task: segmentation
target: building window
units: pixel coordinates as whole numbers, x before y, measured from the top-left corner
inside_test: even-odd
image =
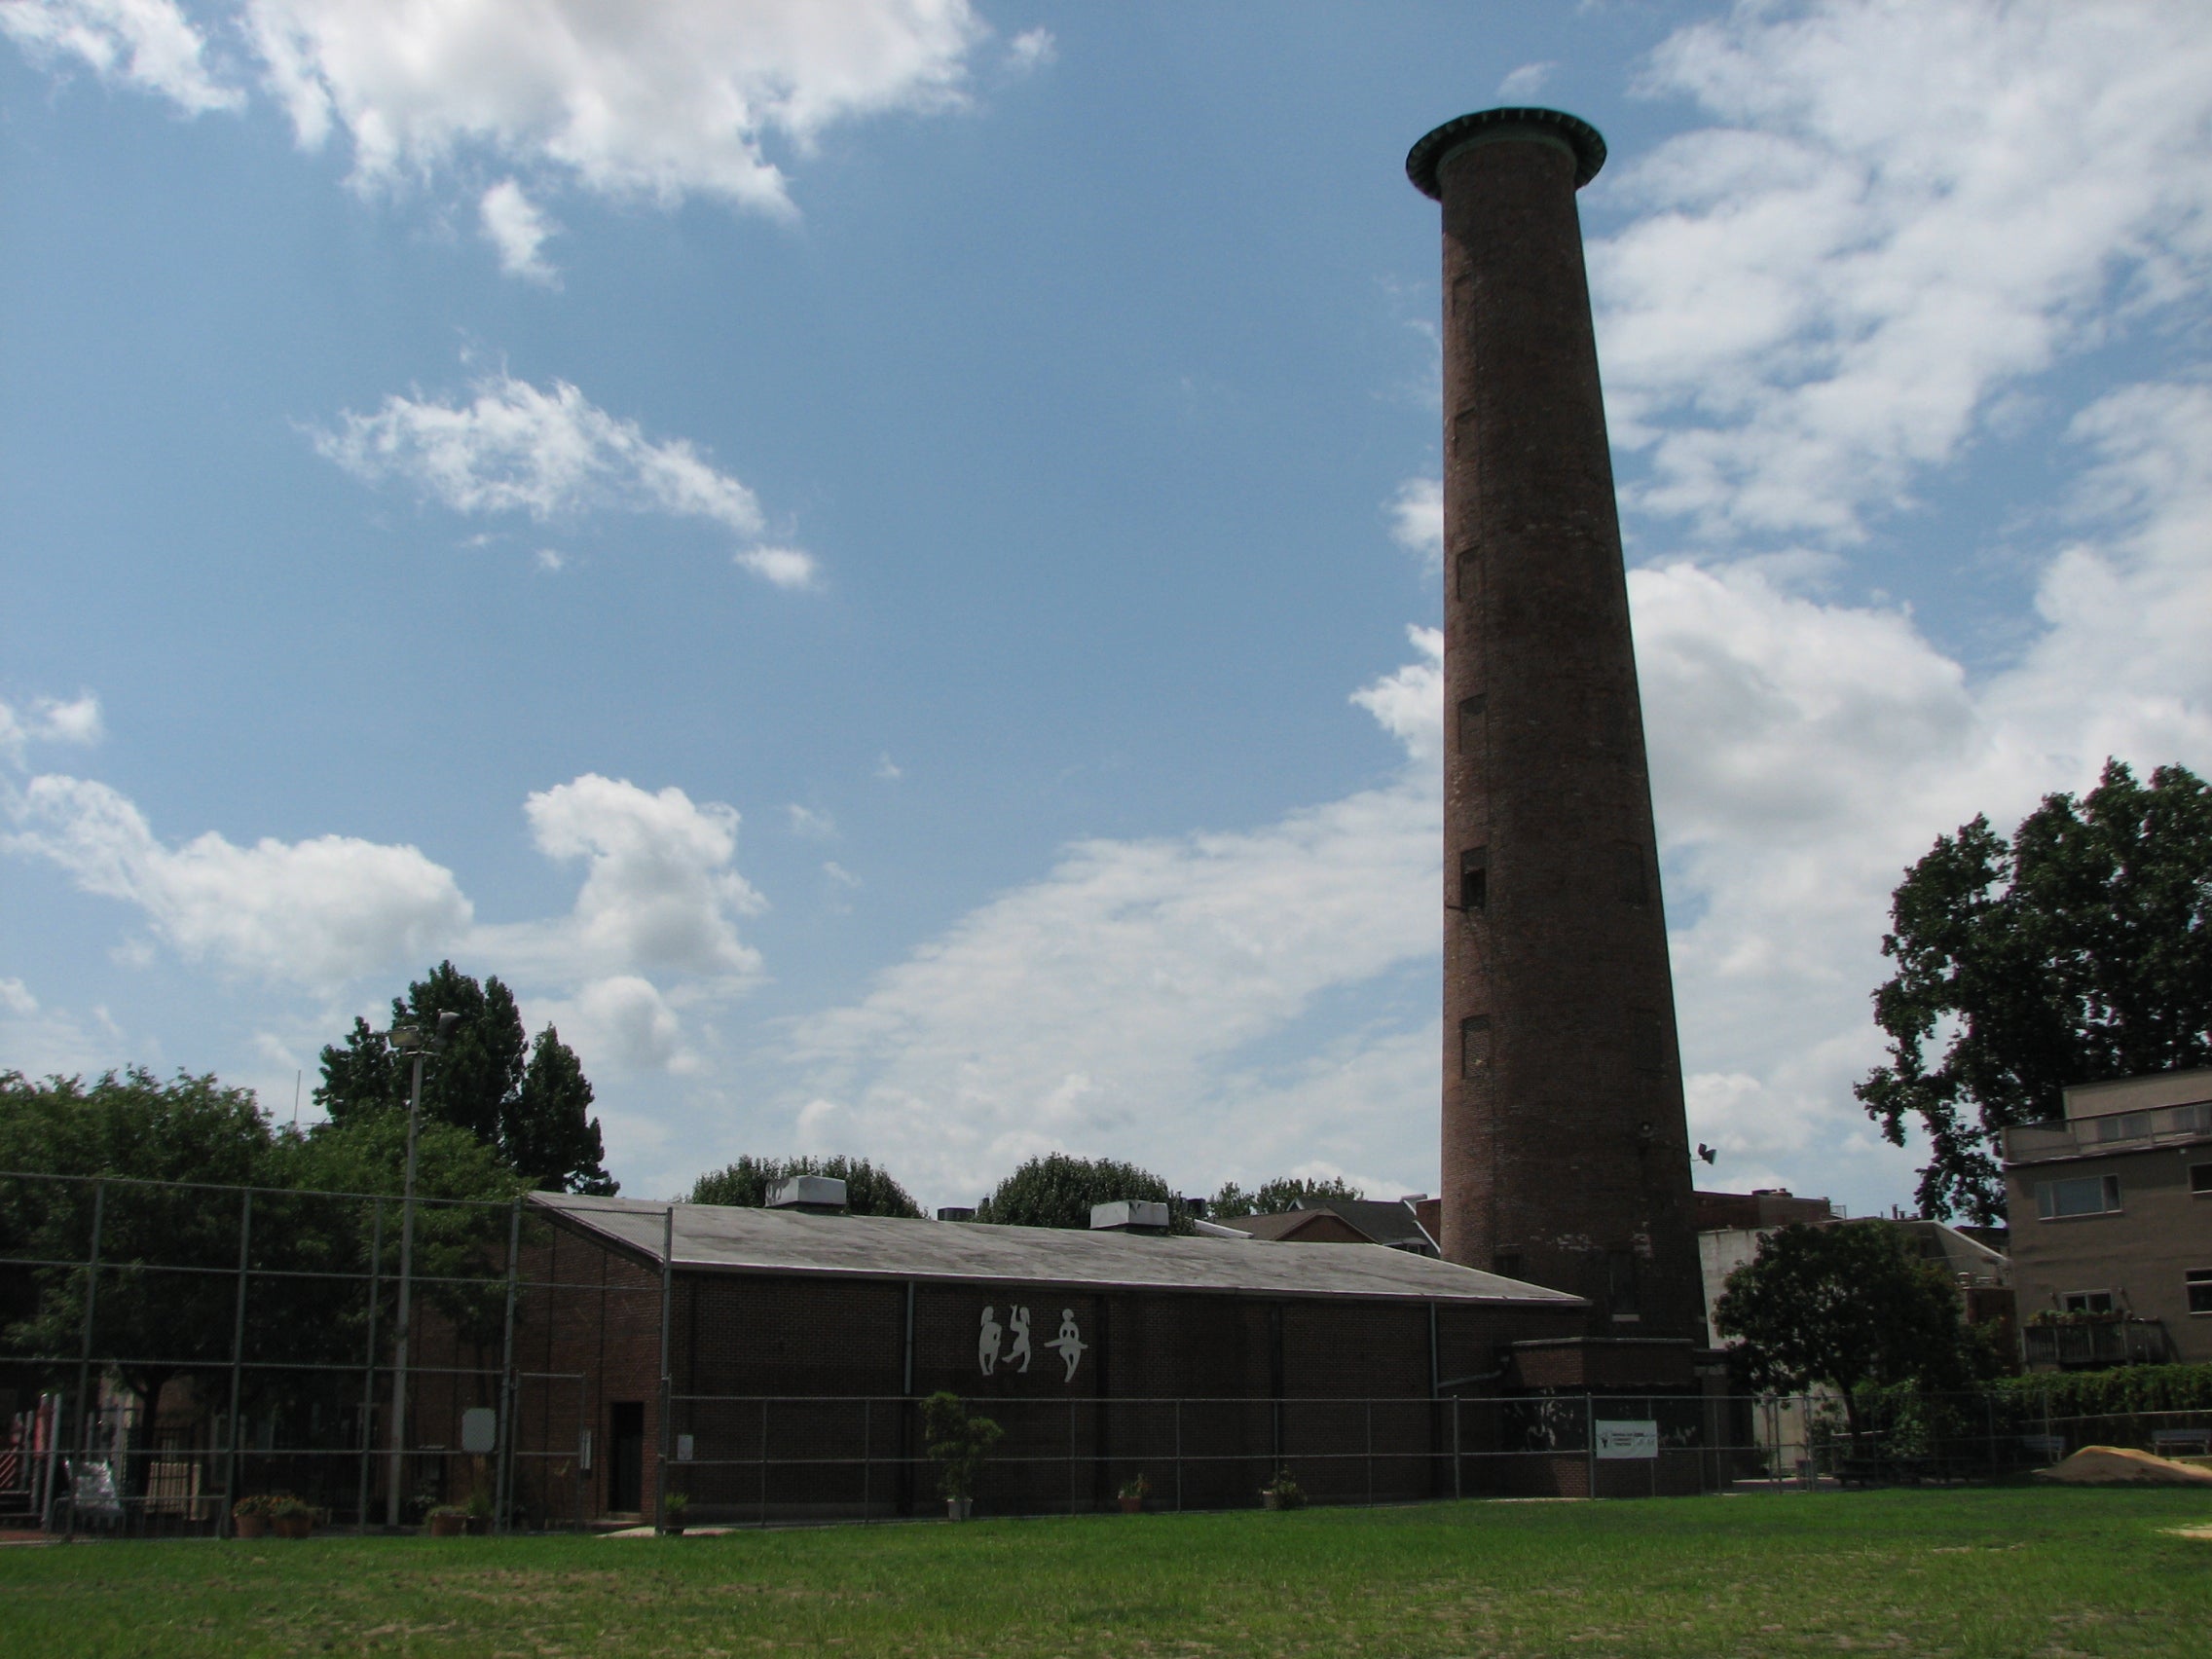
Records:
[[[2172,1125],[2175,1130],[2183,1133],[2200,1135],[2212,1135],[2212,1103],[2200,1103],[2175,1108],[2172,1113]]]
[[[1487,847],[1478,847],[1462,851],[1460,863],[1460,893],[1459,907],[1466,912],[1482,911],[1487,905]]]
[[[2037,1213],[2041,1219],[2049,1220],[2116,1212],[2121,1209],[2120,1181],[2117,1176],[2106,1175],[2036,1183]]]
[[[2192,1193],[2198,1196],[2212,1196],[2212,1163],[2193,1164],[2190,1169],[2190,1180]]]
[[[2115,1311],[2115,1296],[2110,1290],[2093,1290],[2061,1294],[2059,1299],[2062,1311],[2070,1313],[2108,1314]]]
[[[2153,1133],[2153,1115],[2147,1111],[2107,1116],[2096,1120],[2097,1126],[2096,1137],[2099,1141],[2149,1139]]]
[[[2212,1314],[2212,1269],[2187,1270],[2185,1276],[2188,1311],[2193,1314]]]
[[[1479,551],[1472,549],[1458,553],[1456,562],[1458,599],[1463,603],[1470,603],[1479,599],[1481,570]]]
[[[1461,1074],[1465,1079],[1488,1076],[1491,1054],[1491,1023],[1488,1016],[1473,1016],[1460,1020],[1461,1049]]]

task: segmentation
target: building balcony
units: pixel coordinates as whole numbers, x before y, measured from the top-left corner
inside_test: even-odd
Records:
[[[2029,1369],[2092,1369],[2140,1363],[2160,1363],[2172,1358],[2172,1349],[2162,1320],[2154,1318],[2079,1316],[2050,1322],[2027,1324],[2021,1331],[2024,1362]]]

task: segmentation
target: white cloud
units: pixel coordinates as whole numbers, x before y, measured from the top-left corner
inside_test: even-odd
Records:
[[[0,700],[0,759],[20,763],[30,743],[95,745],[105,736],[98,698],[86,692],[73,700],[64,701],[50,697],[37,698],[22,711]]]
[[[399,480],[455,512],[470,514],[525,513],[539,523],[605,508],[708,520],[747,538],[760,534],[764,522],[756,495],[738,479],[718,469],[686,439],[649,439],[639,424],[595,406],[571,384],[556,380],[548,391],[501,372],[479,382],[466,404],[392,394],[371,415],[342,410],[336,428],[313,432],[317,452],[366,483]],[[739,551],[735,563],[779,587],[797,590],[814,585],[814,558],[797,549],[770,545]]]
[[[1049,66],[1056,60],[1058,55],[1056,40],[1049,29],[1039,26],[1019,33],[1009,42],[1006,58],[1008,68],[1017,74],[1025,74]]]
[[[874,775],[880,780],[890,782],[899,781],[903,775],[903,770],[892,760],[887,752],[879,755],[874,770]]]
[[[87,66],[103,82],[129,86],[166,96],[189,114],[239,107],[243,94],[215,81],[205,62],[206,38],[172,0],[0,0],[0,31],[16,41],[34,61],[57,68],[71,60]]]
[[[718,471],[685,440],[650,441],[636,423],[612,416],[588,401],[574,386],[557,380],[549,392],[501,373],[478,383],[475,398],[464,406],[391,394],[374,414],[341,413],[339,428],[314,433],[316,451],[367,483],[400,478],[458,513],[525,512],[538,521],[604,507],[706,518],[743,535],[758,532],[762,521],[755,495],[736,479]]]
[[[553,1024],[583,1062],[589,1075],[602,1076],[608,1072],[693,1074],[700,1069],[700,1057],[684,1041],[681,1017],[660,989],[641,975],[613,975],[585,982],[570,999],[533,1000],[528,1011],[533,1027]]]
[[[738,938],[736,919],[761,910],[765,903],[734,867],[740,815],[720,802],[696,803],[674,786],[653,793],[627,782],[589,774],[528,797],[525,808],[538,851],[557,861],[584,860],[587,871],[571,915],[553,920],[486,926],[474,935],[475,947],[527,979],[572,984],[588,978],[655,972],[698,977],[727,995],[760,977],[760,955]]]
[[[0,978],[0,1010],[18,1016],[27,1016],[38,1012],[39,1004],[20,978]]]
[[[833,815],[793,802],[787,805],[786,810],[791,832],[803,838],[822,840],[833,839],[837,832]]]
[[[942,1191],[971,1191],[1029,1154],[1054,1147],[1137,1157],[1185,1180],[1260,1176],[1317,1152],[1362,1169],[1396,1159],[1400,1182],[1431,1166],[1437,1042],[1426,1009],[1420,1031],[1363,1030],[1317,1056],[1309,1035],[1290,1029],[1323,996],[1435,958],[1441,680],[1434,632],[1415,630],[1420,659],[1356,695],[1405,749],[1409,760],[1393,782],[1250,830],[1129,842],[1093,840],[1068,847],[1049,877],[997,898],[879,978],[863,1002],[802,1020],[791,1054],[808,1100],[835,1102],[850,1140]],[[1287,1036],[1280,1057],[1259,1051]]]
[[[1433,572],[1442,571],[1443,500],[1440,480],[1419,476],[1405,481],[1388,504],[1393,540],[1421,557],[1425,569]]]
[[[242,848],[210,831],[174,849],[160,842],[134,805],[106,785],[55,775],[34,776],[9,804],[19,830],[0,840],[0,846],[55,863],[89,892],[137,904],[157,934],[188,959],[209,961],[224,969],[309,985],[328,985],[394,965],[432,959],[466,928],[471,909],[450,873],[411,846],[387,846],[334,834],[293,843],[266,838]]]
[[[539,571],[546,573],[558,572],[565,568],[567,561],[563,554],[554,548],[540,547],[535,554],[535,564]]]
[[[558,286],[558,273],[540,256],[543,243],[560,230],[511,177],[487,188],[478,202],[483,235],[498,249],[502,273],[548,286]]]
[[[1843,543],[1863,535],[1865,516],[1908,500],[1918,474],[1960,456],[2004,391],[2109,332],[2134,308],[2190,296],[2212,271],[2212,171],[2202,164],[2202,135],[2212,112],[2212,10],[2111,0],[2053,7],[1982,0],[1834,0],[1785,13],[1748,0],[1725,18],[1679,30],[1653,55],[1649,90],[1693,97],[1722,125],[1677,135],[1599,187],[1640,213],[1626,229],[1589,248],[1615,443],[1649,455],[1651,474],[1629,494],[1633,505],[1692,520],[1709,535],[1806,532]]]
[[[965,0],[661,0],[649,5],[603,5],[591,0],[535,0],[532,5],[391,6],[377,0],[247,0],[247,26],[273,92],[285,104],[303,145],[317,146],[336,129],[351,139],[356,177],[366,185],[435,173],[463,156],[480,155],[561,176],[591,192],[673,202],[695,192],[775,214],[790,211],[786,175],[767,152],[772,141],[803,154],[829,125],[889,111],[941,109],[959,102],[968,55],[986,32]]]
[[[784,547],[759,547],[741,551],[734,555],[734,562],[776,586],[793,590],[809,588],[815,584],[817,566],[812,556],[798,549]]]
[[[1508,101],[1516,101],[1532,96],[1540,92],[1557,66],[1556,61],[1546,60],[1528,63],[1518,66],[1501,79],[1497,89],[1497,96]]]

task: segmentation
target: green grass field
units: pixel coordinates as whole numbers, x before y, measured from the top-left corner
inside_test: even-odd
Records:
[[[10,1657],[341,1654],[740,1656],[793,1651],[904,1655],[1750,1655],[1867,1650],[1966,1656],[2212,1654],[2212,1541],[2172,1536],[2167,1528],[2212,1524],[2212,1496],[2193,1492],[2014,1490],[1740,1496],[1605,1503],[1464,1503],[1391,1510],[1090,1518],[792,1530],[712,1537],[111,1543],[0,1550],[0,1653]]]

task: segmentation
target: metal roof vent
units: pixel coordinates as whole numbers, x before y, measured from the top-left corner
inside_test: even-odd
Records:
[[[767,1208],[793,1210],[809,1214],[836,1215],[846,1213],[848,1198],[847,1184],[843,1179],[814,1175],[799,1175],[785,1180],[771,1190]]]
[[[1090,1213],[1090,1230],[1151,1235],[1165,1235],[1169,1230],[1169,1206],[1161,1200],[1119,1200],[1092,1206]]]

